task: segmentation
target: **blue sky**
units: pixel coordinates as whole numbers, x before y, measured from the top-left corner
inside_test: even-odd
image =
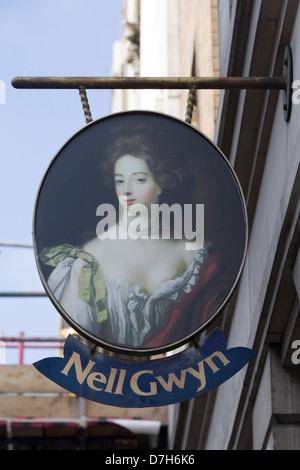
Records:
[[[0,243],[32,244],[32,223],[35,200],[40,183],[50,162],[61,147],[71,136],[86,125],[78,90],[33,90],[13,89],[10,81],[17,76],[107,76],[111,74],[113,42],[121,38],[122,0],[0,0],[0,80],[6,84],[5,102],[0,105]],[[59,315],[48,298],[2,298],[0,300],[0,330],[2,336],[17,336],[23,331],[25,336],[54,337],[59,336]],[[22,291],[43,291],[35,263],[32,249],[0,246],[0,292]],[[110,114],[110,90],[87,90],[93,119]],[[25,351],[25,364],[49,356],[49,350],[29,349]],[[15,349],[6,349],[6,363],[15,363],[19,355]]]

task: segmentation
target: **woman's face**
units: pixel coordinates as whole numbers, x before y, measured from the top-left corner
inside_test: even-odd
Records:
[[[147,164],[143,159],[135,157],[131,155],[125,155],[118,159],[115,165],[114,173],[116,192],[122,206],[128,210],[134,204],[142,204],[150,210],[151,204],[157,203],[161,190],[155,181],[154,177]]]

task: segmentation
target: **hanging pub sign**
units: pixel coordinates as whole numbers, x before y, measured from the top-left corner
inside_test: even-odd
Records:
[[[35,254],[39,273],[47,294],[62,317],[80,336],[96,346],[122,354],[148,357],[166,352],[188,343],[208,327],[228,302],[238,282],[245,258],[247,242],[247,219],[245,205],[240,186],[234,172],[224,155],[206,136],[190,125],[176,118],[152,112],[134,111],[115,114],[92,122],[77,133],[65,144],[52,161],[41,184],[36,201],[33,230]],[[181,383],[187,384],[201,376],[200,364],[211,364],[212,349],[207,357],[202,350],[138,363],[122,362],[98,353],[90,358],[90,348],[69,336],[65,346],[65,364],[47,358],[34,365],[46,375],[45,360],[57,364],[48,377],[64,386],[74,370],[75,378],[92,375],[107,385],[98,387],[103,392],[90,399],[111,404],[113,386],[123,394],[127,382],[135,384],[122,406],[147,406],[174,402],[174,394],[141,393],[143,405],[135,405],[144,380],[148,380],[152,370],[155,377],[164,377],[161,368],[182,377],[182,371],[186,371]],[[215,334],[208,341],[221,355],[221,368],[229,374],[225,380],[223,372],[220,384],[236,372],[237,363],[226,356],[223,338],[220,347],[216,347]],[[254,351],[243,348],[245,355],[239,353],[238,370],[248,362]],[[74,394],[76,387],[70,385]]]

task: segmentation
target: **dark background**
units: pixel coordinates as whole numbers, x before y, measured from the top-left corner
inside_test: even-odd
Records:
[[[246,219],[244,205],[239,186],[232,170],[226,159],[211,141],[193,127],[175,118],[155,113],[138,111],[115,114],[93,122],[82,129],[64,145],[51,162],[42,182],[37,197],[34,218],[34,236],[37,257],[42,248],[67,243],[77,246],[81,245],[96,236],[96,226],[100,219],[96,215],[96,209],[99,204],[106,203],[117,204],[114,188],[108,189],[104,182],[100,167],[111,130],[123,123],[134,129],[141,121],[153,128],[153,138],[166,148],[165,158],[168,158],[168,147],[177,154],[177,161],[190,169],[196,182],[193,192],[193,203],[205,205],[205,239],[211,242],[216,250],[220,252],[224,265],[234,276],[238,273],[245,253],[246,235]],[[41,264],[43,275],[48,278],[49,268]]]

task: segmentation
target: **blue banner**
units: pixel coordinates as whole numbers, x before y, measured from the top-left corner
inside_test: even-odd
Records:
[[[207,392],[225,382],[245,366],[256,353],[251,349],[240,347],[226,349],[226,341],[221,330],[217,328],[207,336],[201,347],[191,347],[172,356],[159,359],[135,361],[123,360],[97,352],[93,354],[89,347],[73,336],[69,336],[65,342],[63,358],[59,357],[46,358],[33,364],[35,368],[45,376],[62,387],[78,396],[107,405],[128,408],[162,406],[187,400]]]

